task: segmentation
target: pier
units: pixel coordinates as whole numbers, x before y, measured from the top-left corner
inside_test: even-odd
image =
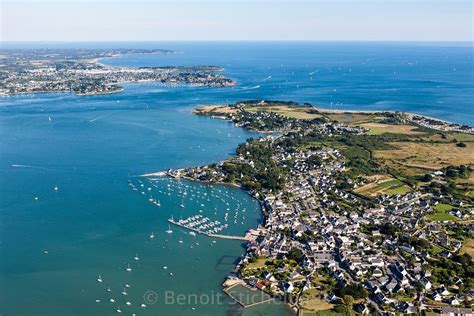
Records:
[[[188,227],[175,221],[171,219],[168,219],[168,222],[175,225],[180,227],[200,234],[205,235],[212,238],[216,238],[232,240],[250,241],[252,240],[250,236],[243,236],[245,237],[239,236],[228,235],[214,234],[206,233],[206,232],[190,227]]]

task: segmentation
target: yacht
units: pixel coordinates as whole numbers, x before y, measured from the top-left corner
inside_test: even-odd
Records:
[[[132,270],[132,269],[128,263],[127,269],[126,267],[126,271],[131,272]]]
[[[149,237],[152,239],[155,237],[154,233],[152,232]]]
[[[138,255],[136,254],[134,258],[135,261],[138,261],[139,259]]]
[[[102,279],[100,274],[99,273],[97,280],[97,282],[102,283],[103,280]]]
[[[168,230],[166,230],[166,233],[171,234],[173,232],[170,227],[170,224]]]

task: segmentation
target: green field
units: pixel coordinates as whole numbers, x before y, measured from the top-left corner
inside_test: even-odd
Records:
[[[390,195],[399,194],[405,194],[411,191],[409,187],[398,179],[390,178],[385,178],[365,186],[358,188],[355,192],[365,195],[374,196],[384,194]]]
[[[436,212],[437,213],[427,215],[428,219],[435,221],[453,221],[458,219],[458,218],[448,213],[450,211],[453,209],[453,206],[446,204],[440,204],[433,207],[433,208]]]
[[[453,208],[454,207],[448,204],[441,204],[443,203],[439,204],[433,207],[436,211],[441,212],[448,212],[452,210]]]

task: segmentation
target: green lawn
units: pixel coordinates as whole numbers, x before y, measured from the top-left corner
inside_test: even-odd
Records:
[[[448,204],[439,204],[435,206],[432,208],[439,212],[448,212],[453,209],[453,206],[452,206]]]
[[[371,187],[366,190],[360,190],[359,193],[367,195],[375,195],[386,194],[390,195],[399,194],[405,194],[411,191],[411,189],[406,185],[404,183],[397,179],[392,179],[390,180],[384,181],[376,184],[376,185]]]
[[[433,208],[436,212],[437,213],[427,215],[427,218],[433,221],[453,221],[458,220],[458,218],[448,213],[450,211],[454,208],[454,207],[448,204],[439,204],[433,207]]]
[[[312,311],[301,309],[299,313],[299,316],[341,316],[341,314],[336,312],[332,310],[316,311]]]
[[[267,260],[269,260],[268,258],[264,257],[258,257],[255,262],[249,262],[247,266],[246,265],[246,269],[255,269],[262,268],[266,266],[265,264]]]
[[[434,254],[437,254],[442,252],[443,250],[442,248],[435,246],[432,245],[430,249],[430,252]]]

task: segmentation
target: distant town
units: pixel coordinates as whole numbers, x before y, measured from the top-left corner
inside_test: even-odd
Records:
[[[177,67],[141,67],[137,68],[125,67],[112,67],[99,63],[99,59],[128,54],[174,54],[175,52],[165,50],[123,49],[26,49],[19,50],[4,49],[0,51],[0,95],[6,95],[22,93],[57,92],[66,92],[81,95],[89,95],[119,92],[123,90],[119,84],[130,82],[153,82],[170,85],[223,86],[234,86],[234,81],[216,73],[224,69],[215,66]]]
[[[271,296],[285,300],[302,315],[400,314],[447,315],[471,315],[474,298],[474,264],[472,259],[474,247],[474,179],[472,171],[474,164],[474,137],[472,127],[442,122],[416,115],[395,112],[325,112],[310,105],[276,101],[248,101],[224,106],[205,105],[195,110],[194,114],[228,120],[237,126],[267,134],[263,137],[248,140],[237,148],[234,157],[216,164],[168,171],[169,176],[213,183],[226,183],[240,186],[261,202],[265,220],[257,229],[247,232],[247,250],[233,274],[224,283],[225,290],[232,297],[232,288],[237,285],[260,290]]]

